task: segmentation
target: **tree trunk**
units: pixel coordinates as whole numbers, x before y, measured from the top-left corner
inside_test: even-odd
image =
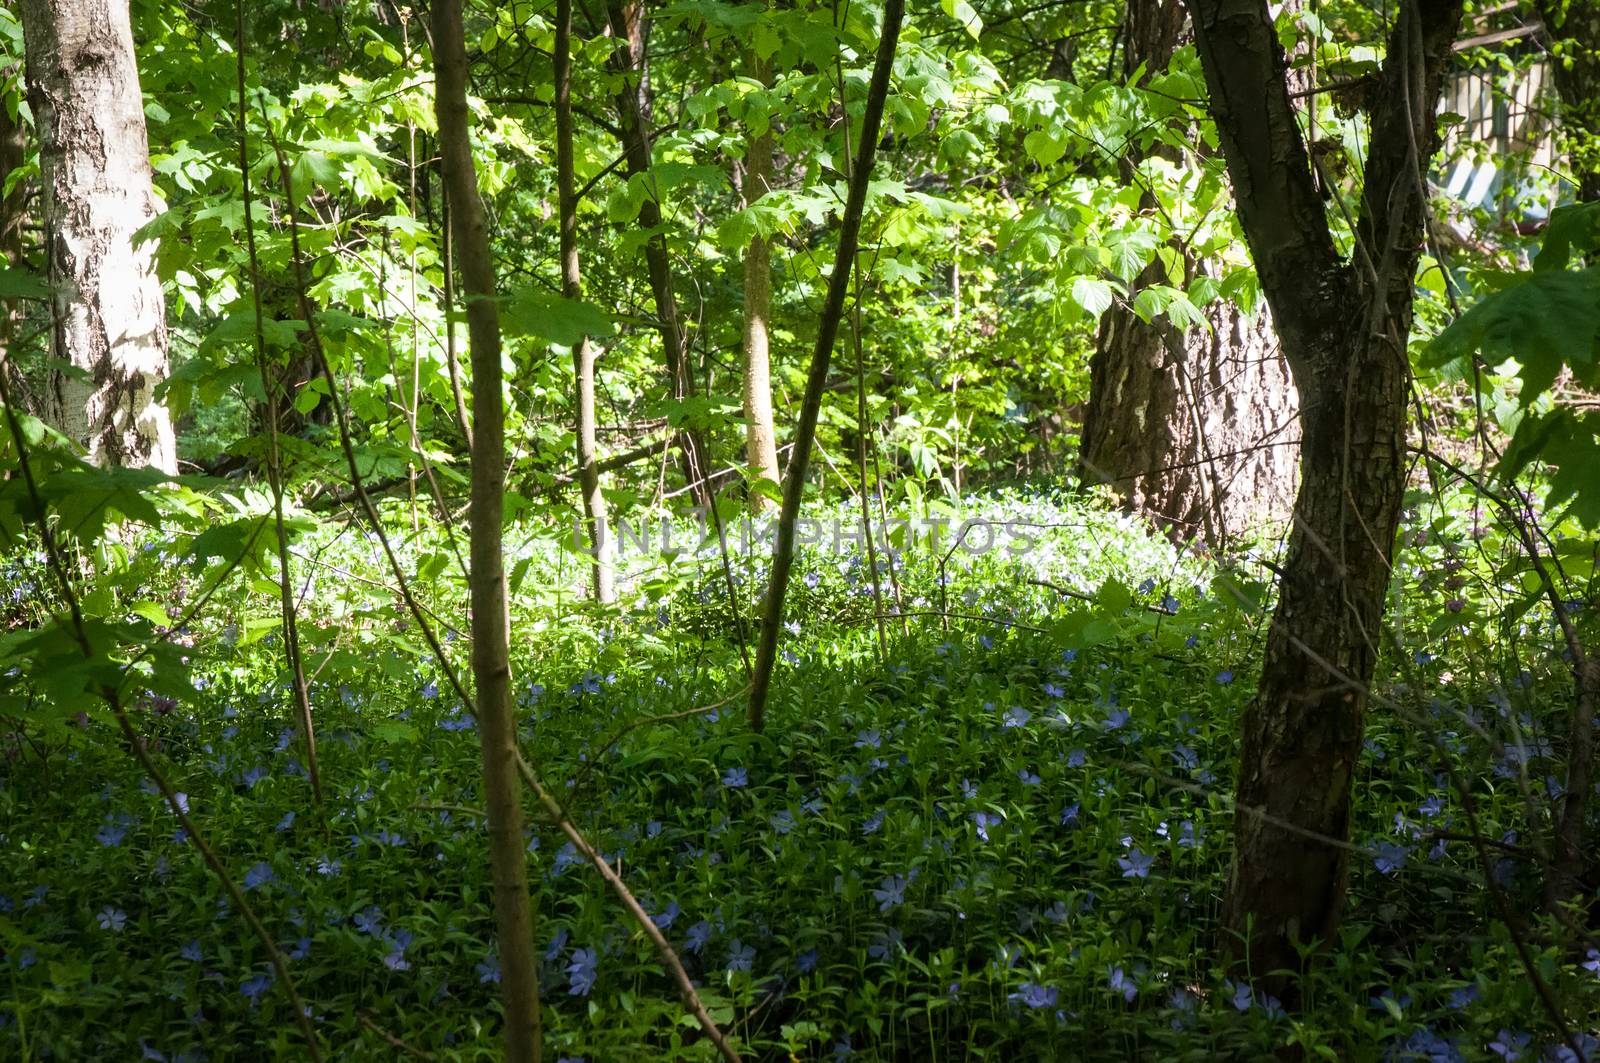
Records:
[[[434,0],[431,17],[436,75],[436,106],[444,178],[449,192],[456,250],[466,304],[472,372],[473,416],[469,518],[472,668],[476,690],[476,716],[480,737],[505,1018],[505,1058],[512,1063],[538,1063],[542,1051],[533,916],[528,890],[515,715],[510,694],[509,621],[502,544],[505,455],[502,363],[494,265],[469,142],[470,113],[466,101],[467,64],[460,0]]]
[[[794,433],[793,449],[788,463],[766,594],[756,663],[751,676],[748,717],[752,730],[761,732],[783,623],[784,605],[794,554],[796,529],[817,422],[827,382],[827,374],[852,277],[866,197],[879,140],[883,114],[905,8],[904,0],[886,0],[881,31],[867,93],[855,161],[850,165],[846,201],[840,219],[838,245],[818,323],[818,331]]]
[[[1251,528],[1287,520],[1293,502],[1297,463],[1296,394],[1266,311],[1247,315],[1231,302],[1216,302],[1204,310],[1210,328],[1181,331],[1163,318],[1147,324],[1121,303],[1106,311],[1091,364],[1091,394],[1084,424],[1079,462],[1086,482],[1110,483],[1129,511],[1143,514],[1176,536],[1219,544]]]
[[[143,104],[134,54],[127,0],[21,0],[28,90],[39,138],[43,220],[46,226],[50,281],[58,290],[53,299],[52,356],[82,373],[52,371],[44,413],[70,437],[83,442],[91,461],[106,466],[149,467],[176,473],[175,439],[168,412],[154,397],[154,388],[169,373],[163,293],[156,273],[152,246],[135,246],[134,233],[155,215]]]
[[[582,337],[573,347],[575,379],[577,459],[581,498],[592,556],[592,591],[597,602],[610,603],[615,599],[607,509],[601,490],[596,451],[595,356],[588,337]],[[577,200],[574,187],[573,122],[570,97],[572,0],[557,0],[553,69],[555,94],[560,245],[564,297],[575,300],[583,297],[577,243]]]
[[[1080,446],[1079,473],[1085,483],[1109,483],[1128,511],[1143,514],[1181,540],[1199,538],[1217,545],[1251,528],[1286,521],[1292,508],[1296,469],[1296,395],[1265,310],[1248,315],[1229,302],[1215,303],[1204,310],[1210,329],[1181,331],[1163,317],[1147,323],[1131,310],[1132,295],[1147,285],[1166,282],[1165,270],[1153,263],[1137,280],[1126,303],[1120,301],[1103,315],[1091,364],[1091,386]],[[1180,0],[1135,0],[1128,6],[1123,29],[1123,75],[1155,75],[1167,68],[1187,20]],[[1122,162],[1131,183],[1137,159]],[[1190,263],[1191,272],[1207,272],[1211,264]],[[1156,207],[1147,194],[1144,209]]]
[[[607,10],[612,34],[617,43],[611,66],[624,79],[615,100],[628,176],[649,175],[652,164],[651,100],[643,0],[609,0]],[[684,330],[676,302],[670,258],[658,200],[652,187],[647,193],[640,208],[639,225],[654,234],[645,243],[644,252],[673,399],[680,402],[695,395],[695,382]],[[698,505],[710,505],[711,499],[706,445],[701,430],[689,427],[680,434],[686,475]]]
[[[1561,102],[1562,134],[1581,203],[1600,200],[1600,5],[1591,0],[1539,0],[1538,9],[1553,44],[1552,74]]]
[[[748,466],[752,475],[776,486],[782,481],[777,462],[771,387],[769,324],[771,297],[770,240],[759,234],[753,236],[744,256],[744,370],[743,391]],[[773,138],[770,125],[751,138],[745,161],[742,189],[743,204],[749,208],[769,190],[773,169]],[[770,83],[770,65],[752,54],[750,62],[752,76],[764,84]],[[773,508],[773,499],[758,491],[751,493],[750,508],[758,513]]]
[[[1298,942],[1325,944],[1338,928],[1346,889],[1351,791],[1374,668],[1404,486],[1408,338],[1426,202],[1422,176],[1437,145],[1436,102],[1462,8],[1462,0],[1409,0],[1400,6],[1375,94],[1353,261],[1343,261],[1337,252],[1289,96],[1287,65],[1265,0],[1189,0],[1213,115],[1237,195],[1239,215],[1299,393],[1302,430],[1301,483],[1257,695],[1244,714],[1233,867],[1222,911],[1228,949],[1271,989],[1293,1000]]]

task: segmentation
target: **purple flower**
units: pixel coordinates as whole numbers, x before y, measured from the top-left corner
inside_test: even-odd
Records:
[[[253,1004],[257,1003],[259,998],[272,984],[272,976],[268,973],[262,973],[245,980],[241,985],[240,990]]]
[[[1382,874],[1391,875],[1404,868],[1411,851],[1410,847],[1391,842],[1383,841],[1374,846],[1374,865]]]
[[[1004,819],[1003,814],[982,811],[973,814],[977,833],[980,839],[986,842],[990,840],[990,829],[999,825]]]
[[[197,940],[192,940],[181,946],[179,956],[188,961],[197,963],[202,962],[203,958],[202,952],[199,944]]]
[[[1055,699],[1059,699],[1065,696],[1064,688],[1053,682],[1046,682],[1043,686],[1043,692],[1049,697]]]
[[[405,954],[406,950],[413,939],[412,933],[402,929],[392,933],[387,939],[390,946],[390,950],[383,959],[385,966],[392,970],[401,971],[410,969],[411,965]]]
[[[99,828],[95,835],[96,841],[103,847],[115,847],[120,846],[126,834],[126,828],[111,823],[107,823]]]
[[[274,880],[274,870],[265,862],[259,862],[249,869],[243,880],[245,890],[253,890],[268,884]]]
[[[1123,878],[1147,878],[1155,860],[1154,855],[1147,855],[1136,849],[1130,849],[1127,856],[1118,858],[1118,864],[1123,870]]]
[[[1215,674],[1214,681],[1219,685],[1226,685],[1232,683],[1234,679],[1234,673],[1230,670],[1225,669]]]
[[[1030,771],[1025,768],[1019,770],[1017,774],[1022,783],[1026,785],[1038,785],[1041,781],[1041,777],[1036,773]]]
[[[571,982],[568,995],[587,996],[593,988],[598,972],[598,955],[593,948],[579,948],[574,950],[573,957],[566,969]]]
[[[879,902],[879,911],[884,912],[904,902],[904,892],[908,883],[907,876],[898,874],[882,879],[881,888],[873,891],[873,895]]]
[[[107,905],[97,914],[97,922],[101,929],[119,932],[123,929],[126,923],[126,913],[119,909]]]
[[[886,815],[885,810],[880,809],[863,824],[862,831],[863,835],[869,835],[874,833],[881,828]]]
[[[1195,848],[1201,844],[1204,836],[1203,831],[1197,829],[1192,821],[1186,820],[1181,823],[1181,832],[1177,842],[1180,847]]]
[[[293,810],[285,814],[279,821],[274,830],[280,833],[287,831],[293,826],[296,814]]]
[[[1530,1033],[1512,1032],[1502,1028],[1495,1039],[1488,1044],[1488,1049],[1509,1063],[1521,1059],[1523,1052],[1531,1042],[1532,1038]]]
[[[1008,999],[1018,1002],[1031,1009],[1040,1009],[1054,1007],[1058,999],[1058,988],[1042,986],[1032,983],[1023,983],[1019,990],[1008,995]]]
[[[1105,730],[1110,731],[1121,729],[1129,722],[1131,715],[1127,709],[1119,707],[1113,707],[1108,713],[1103,725]]]
[[[687,947],[696,954],[701,954],[711,938],[711,927],[709,922],[703,920],[690,927],[687,938]]]
[[[382,932],[381,911],[376,905],[370,905],[352,916],[352,920],[359,931],[373,936],[377,936]]]
[[[1070,768],[1078,768],[1083,767],[1086,763],[1086,751],[1081,748],[1075,748],[1067,755],[1067,766]]]
[[[881,744],[881,732],[877,730],[864,730],[859,732],[854,747],[859,748],[879,748]]]
[[[476,728],[476,718],[471,714],[463,714],[458,711],[439,722],[439,727],[448,732],[462,732]]]
[[[890,928],[887,932],[874,939],[868,948],[868,955],[873,958],[888,961],[894,957],[903,939],[899,930]]]
[[[748,972],[752,970],[755,957],[755,951],[753,947],[744,945],[740,940],[734,939],[730,944],[726,970],[731,973],[740,971]]]
[[[778,834],[783,835],[790,833],[794,825],[794,818],[792,813],[784,808],[770,818],[771,825]]]
[[[500,983],[502,974],[497,955],[491,953],[477,963],[475,969],[480,983]]]
[[[1108,985],[1113,994],[1120,994],[1126,1002],[1133,1002],[1138,992],[1133,980],[1125,975],[1123,968],[1119,967],[1113,967],[1108,969]]]
[[[748,777],[747,770],[742,767],[734,767],[726,770],[721,779],[723,787],[734,788],[742,788],[748,785]]]
[[[1023,708],[1014,707],[1007,710],[1003,717],[1003,727],[1007,729],[1022,728],[1032,719],[1032,713]]]
[[[662,912],[652,916],[652,922],[659,929],[666,929],[670,927],[681,912],[679,905],[675,902],[669,901]]]
[[[800,974],[806,974],[811,972],[816,968],[818,960],[818,951],[813,948],[800,953],[796,958],[796,968]]]
[[[420,689],[421,696],[426,699],[435,699],[438,695],[438,686],[435,681],[430,680]]]

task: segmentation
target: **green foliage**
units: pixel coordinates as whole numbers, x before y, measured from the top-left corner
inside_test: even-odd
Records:
[[[1568,404],[1551,408],[1546,398],[1559,377],[1567,373],[1574,385],[1592,391],[1600,388],[1600,267],[1581,264],[1600,251],[1600,203],[1560,207],[1553,214],[1532,270],[1493,277],[1493,287],[1428,345],[1421,363],[1428,368],[1443,368],[1460,378],[1480,357],[1487,366],[1510,361],[1522,386],[1515,406],[1506,409],[1513,434],[1498,467],[1501,475],[1512,480],[1537,463],[1556,467],[1549,484],[1550,504],[1570,507],[1571,514],[1587,529],[1600,528],[1600,491],[1592,472],[1600,458],[1600,415]]]

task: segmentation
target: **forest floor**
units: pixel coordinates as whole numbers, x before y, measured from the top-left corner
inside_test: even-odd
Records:
[[[1470,625],[1493,581],[1444,588],[1440,571],[1492,572],[1494,545],[1449,514],[1410,515],[1391,646],[1356,785],[1351,900],[1339,949],[1304,978],[1305,1009],[1297,1016],[1219,975],[1216,915],[1227,872],[1237,728],[1262,635],[1262,589],[1249,568],[1182,555],[1138,525],[1080,502],[1008,492],[974,505],[989,519],[1032,521],[1039,540],[1030,551],[950,555],[905,544],[896,574],[908,619],[875,624],[871,580],[855,551],[808,550],[796,571],[784,658],[764,734],[751,733],[736,695],[721,709],[640,724],[738,694],[744,674],[721,563],[679,563],[635,573],[636,607],[597,613],[571,595],[572,559],[544,546],[522,549],[514,629],[525,752],[679,951],[713,1014],[754,1059],[1257,1059],[1290,1042],[1331,1060],[1560,1058],[1564,1047],[1494,910],[1494,890],[1523,912],[1538,904],[1527,825],[1545,814],[1553,765],[1542,714],[1562,698],[1563,666],[1535,612],[1507,642]],[[310,556],[335,569],[303,598],[325,803],[313,803],[272,628],[270,587],[215,596],[177,636],[189,645],[192,694],[143,698],[136,717],[192,814],[273,934],[332,1059],[395,1059],[397,1041],[436,1060],[498,1059],[497,991],[475,724],[416,642],[366,539],[351,535]],[[8,1059],[301,1059],[288,1001],[263,952],[108,721],[91,716],[33,741],[12,739],[0,778],[0,1056]],[[527,841],[541,946],[548,1059],[615,1061],[713,1058],[647,940],[559,830],[534,819]],[[1600,1034],[1600,955],[1565,955],[1530,941],[1541,977],[1569,1004],[1573,1036]],[[198,587],[171,559],[150,558],[151,586],[177,604]],[[444,573],[418,588],[436,614],[465,620]],[[752,616],[759,568],[735,558],[741,613]],[[1487,882],[1473,846],[1455,837],[1476,832],[1498,843]],[[424,571],[443,548],[416,540],[403,555]],[[1470,827],[1451,779],[1468,785],[1477,808]]]

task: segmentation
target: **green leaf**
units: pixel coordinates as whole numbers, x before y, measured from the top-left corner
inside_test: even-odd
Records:
[[[974,40],[978,39],[983,27],[982,19],[967,0],[940,0],[940,7],[944,13],[962,24],[963,28]]]
[[[532,335],[566,346],[571,346],[588,337],[604,338],[612,334],[614,326],[612,318],[591,303],[570,299],[545,291],[533,289],[519,289],[506,298],[503,309],[508,333],[514,335]]]
[[[31,271],[9,267],[0,267],[0,298],[9,299],[45,299],[51,297],[52,289],[46,282]]]
[[[1071,299],[1094,318],[1101,316],[1114,302],[1114,293],[1110,283],[1096,278],[1084,276],[1074,279],[1071,288]]]
[[[1573,249],[1588,253],[1600,248],[1600,201],[1591,203],[1566,205],[1557,208],[1552,212],[1540,252],[1534,260],[1533,269],[1538,272],[1567,269]]]
[[[1490,364],[1513,358],[1521,367],[1521,401],[1525,405],[1548,390],[1564,367],[1570,366],[1579,385],[1592,388],[1600,383],[1600,276],[1600,266],[1582,270],[1538,272],[1517,275],[1506,288],[1486,296],[1436,337],[1425,349],[1420,364],[1434,369],[1467,359],[1480,352]]]

